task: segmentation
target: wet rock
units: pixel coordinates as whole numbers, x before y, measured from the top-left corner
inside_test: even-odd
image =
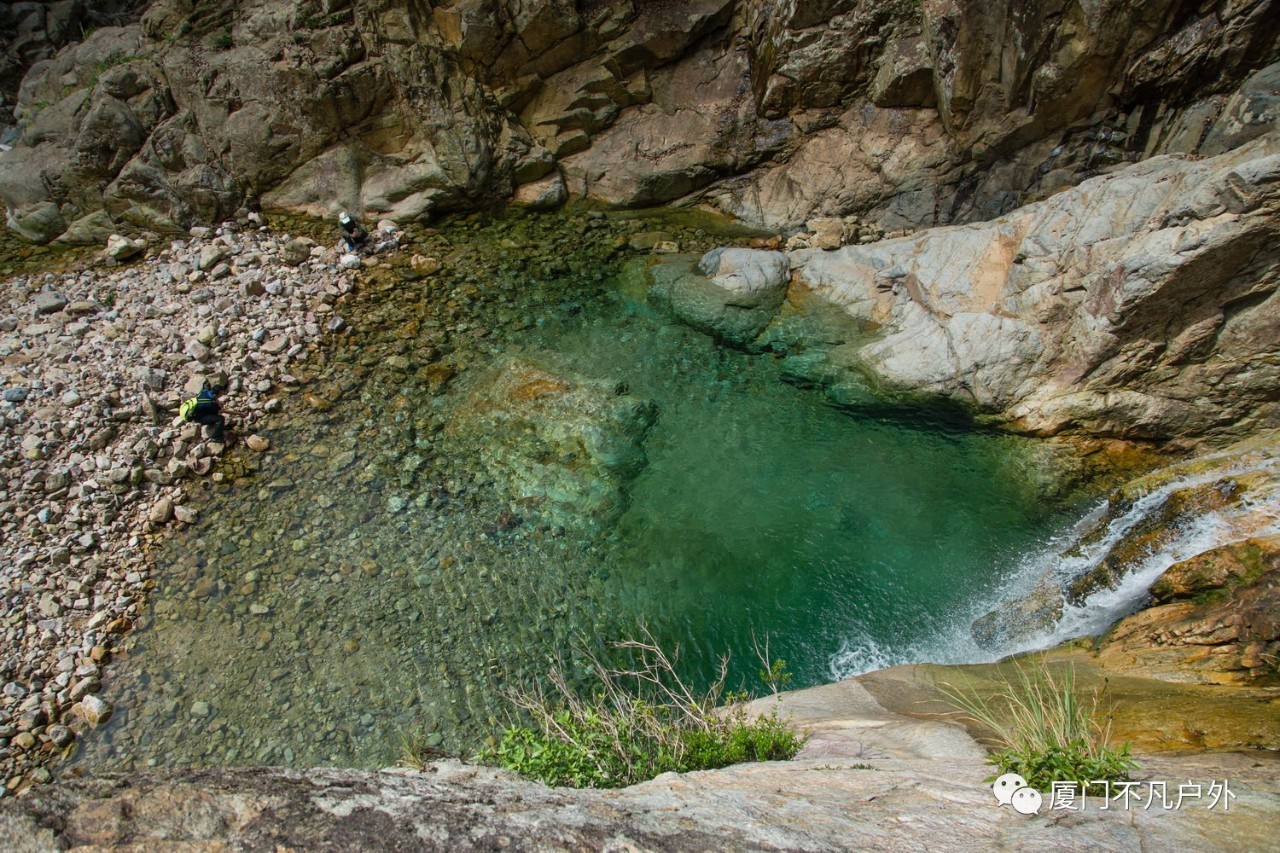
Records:
[[[74,740],[75,736],[71,729],[62,725],[55,725],[48,728],[46,733],[54,745],[59,748],[65,747],[71,744]]]
[[[1040,634],[1047,634],[1062,616],[1065,606],[1065,598],[1059,584],[1052,577],[1044,577],[1030,594],[1007,603],[972,622],[971,633],[977,643],[988,648],[1006,648]]]
[[[1164,603],[1141,611],[1120,621],[1098,643],[1098,659],[1116,670],[1178,682],[1208,684],[1274,684],[1277,678],[1276,660],[1280,652],[1280,538],[1273,536],[1224,545],[1170,567],[1157,583]]]
[[[245,439],[246,445],[252,450],[256,452],[264,452],[270,448],[270,441],[253,433]]]
[[[418,276],[424,277],[433,275],[441,269],[442,265],[437,258],[415,254],[410,258],[410,269]]]
[[[708,253],[694,266],[689,259],[675,260],[654,267],[651,273],[654,284],[648,295],[657,304],[665,306],[681,321],[735,345],[744,346],[751,344],[767,327],[784,299],[790,275],[789,261],[784,253],[745,249],[722,249]]]
[[[1175,564],[1165,571],[1151,586],[1151,593],[1157,602],[1166,603],[1179,599],[1211,593],[1221,597],[1237,586],[1255,581],[1267,572],[1280,569],[1280,537],[1248,538],[1241,542],[1213,549]]]

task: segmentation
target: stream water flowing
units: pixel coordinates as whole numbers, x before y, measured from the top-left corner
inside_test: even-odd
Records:
[[[273,443],[269,453],[235,455],[224,464],[225,480],[196,499],[201,517],[158,549],[151,615],[107,677],[117,716],[84,747],[79,762],[96,770],[152,765],[264,764],[382,766],[397,759],[409,734],[448,751],[469,754],[508,720],[504,689],[536,679],[558,661],[573,667],[577,647],[596,648],[648,626],[695,680],[709,677],[720,654],[732,651],[731,686],[757,687],[752,639],[768,637],[772,656],[786,660],[797,688],[888,663],[991,659],[968,638],[967,625],[1004,593],[1016,568],[1068,529],[1097,495],[1056,488],[1057,458],[1041,443],[955,425],[925,412],[838,411],[816,390],[789,385],[776,357],[739,352],[667,319],[614,279],[618,235],[653,227],[652,222],[542,218],[467,220],[426,233],[412,249],[442,256],[446,270],[425,281],[403,281],[394,269],[374,279],[351,314],[356,332],[317,355],[278,417],[256,429]],[[606,525],[582,529],[524,518],[493,481],[441,439],[468,375],[512,354],[554,372],[615,382],[655,404],[658,418],[644,443],[647,464],[631,484],[626,511]],[[731,238],[693,224],[666,225],[693,252]]]

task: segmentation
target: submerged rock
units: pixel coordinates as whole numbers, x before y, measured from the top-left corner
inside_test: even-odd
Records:
[[[730,248],[713,250],[702,257],[694,267],[688,258],[671,260],[654,267],[651,272],[654,283],[648,297],[658,304],[666,306],[682,322],[738,346],[749,346],[769,325],[783,301],[790,278],[790,266],[786,255],[780,252]]]
[[[643,443],[658,414],[653,402],[632,396],[616,382],[553,372],[520,357],[506,356],[476,380],[454,411],[446,434],[478,456],[478,461],[519,506],[555,523],[605,522],[617,516],[625,507],[627,485],[647,464]]]

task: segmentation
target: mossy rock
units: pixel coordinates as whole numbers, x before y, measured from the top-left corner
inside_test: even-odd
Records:
[[[1157,602],[1163,603],[1179,599],[1191,598],[1198,603],[1206,603],[1223,598],[1232,588],[1253,582],[1269,571],[1280,570],[1280,536],[1250,539],[1216,548],[1176,564],[1168,569],[1152,585],[1151,592]]]

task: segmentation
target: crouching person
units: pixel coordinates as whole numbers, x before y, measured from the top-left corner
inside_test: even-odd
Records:
[[[185,400],[180,405],[179,411],[183,421],[199,424],[207,428],[207,434],[210,440],[220,443],[225,443],[225,434],[226,420],[217,399],[217,393],[222,389],[213,389],[206,382],[196,396]]]

